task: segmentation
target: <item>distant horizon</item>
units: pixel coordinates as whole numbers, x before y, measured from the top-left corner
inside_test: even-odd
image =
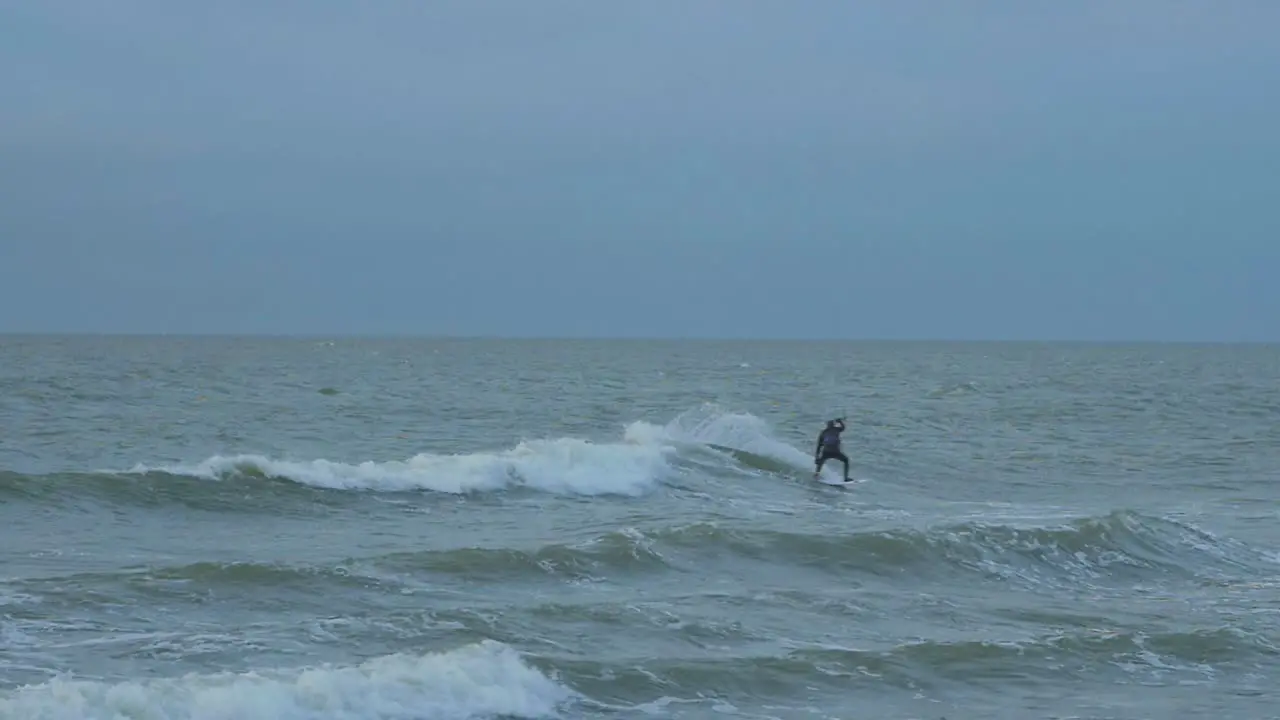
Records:
[[[0,331],[0,339],[12,338],[75,339],[99,338],[126,339],[242,339],[319,341],[354,340],[484,341],[505,342],[666,342],[717,343],[779,343],[836,344],[846,343],[907,344],[1103,345],[1258,346],[1280,346],[1280,340],[1116,339],[1086,338],[1031,338],[832,337],[656,336],[492,335],[451,335],[408,333],[286,333],[166,332],[114,332]]]

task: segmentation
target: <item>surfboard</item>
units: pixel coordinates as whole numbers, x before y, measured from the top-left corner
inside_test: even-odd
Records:
[[[853,485],[856,481],[852,478],[847,482],[838,477],[834,478],[823,474],[814,479],[823,484],[835,486],[844,486]]]

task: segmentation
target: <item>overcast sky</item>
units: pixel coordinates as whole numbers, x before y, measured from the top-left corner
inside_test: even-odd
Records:
[[[666,336],[1280,341],[1280,3],[1269,1],[891,2],[805,1],[508,2],[140,1],[0,2],[0,331],[598,336]]]

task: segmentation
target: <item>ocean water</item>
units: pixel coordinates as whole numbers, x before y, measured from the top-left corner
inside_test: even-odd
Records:
[[[571,718],[1280,718],[1280,348],[1263,346],[166,338],[0,337],[0,720]],[[855,483],[833,487],[813,481],[809,457],[823,419],[844,414]]]

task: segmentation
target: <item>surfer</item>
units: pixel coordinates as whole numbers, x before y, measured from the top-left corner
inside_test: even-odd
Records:
[[[841,434],[845,429],[845,424],[843,418],[829,420],[818,438],[815,454],[815,479],[820,475],[824,462],[831,459],[842,461],[843,467],[843,482],[850,482],[849,473],[849,461],[847,456],[840,451]]]

